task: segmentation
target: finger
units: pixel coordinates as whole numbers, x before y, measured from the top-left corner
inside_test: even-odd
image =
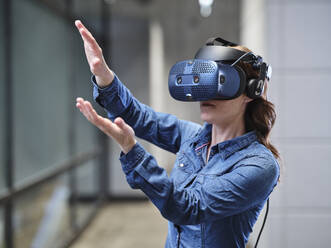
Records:
[[[108,119],[101,116],[97,113],[89,101],[84,101],[84,103],[90,122],[91,122],[95,125],[102,131],[107,134],[107,135],[112,136],[118,131],[115,125]]]
[[[113,138],[117,136],[120,132],[120,129],[113,123],[108,119],[100,116],[100,118],[98,122],[99,124],[98,126],[100,130],[102,130],[104,133]]]
[[[121,130],[113,123],[108,119],[101,116],[98,116],[97,124],[95,124],[97,127],[107,135],[111,137],[116,139],[116,137],[120,134]]]
[[[80,103],[81,104],[82,110],[87,116],[88,112],[88,111],[85,104],[85,100],[83,98],[82,100],[77,103]]]
[[[82,97],[77,97],[76,100],[77,103],[81,103],[82,104],[84,100]]]
[[[84,44],[92,48],[93,49],[99,48],[98,47],[98,45],[96,41],[92,35],[90,33],[83,29],[79,29],[80,34],[82,39],[83,39]]]
[[[91,34],[89,31],[83,24],[80,20],[77,20],[76,19],[75,24],[80,33],[82,30],[83,30],[90,34]]]
[[[89,101],[84,101],[85,106],[89,115],[91,119],[92,120],[97,123],[98,119],[102,116],[99,116]]]
[[[83,28],[84,26],[80,20],[75,20],[75,22],[74,22],[77,29]]]
[[[88,120],[91,122],[95,125],[99,124],[97,123],[97,119],[98,113],[97,115],[95,111],[95,115],[92,110],[94,110],[90,103],[88,101],[84,101],[84,110],[85,110],[88,117]]]
[[[82,111],[82,107],[80,103],[76,103],[76,107],[81,111]]]
[[[85,39],[82,34],[82,31],[87,30],[85,26],[84,26],[80,20],[76,20],[75,23],[75,25],[83,39],[84,41]]]
[[[82,104],[78,103],[76,105],[80,110],[84,116],[87,120],[98,128],[102,131],[108,135],[110,135],[107,131],[106,125],[102,119],[104,118],[100,116],[97,117],[98,120],[96,122],[91,116],[85,108],[83,108]]]
[[[77,102],[76,105],[77,108],[79,108],[80,112],[85,113],[86,111],[85,112],[84,107],[82,103]]]
[[[84,98],[77,98],[76,101],[77,99],[77,103],[76,105],[87,119],[91,122],[91,118],[89,112],[89,111],[85,103],[86,102],[88,102],[83,99]]]
[[[76,20],[75,23],[76,26],[82,37],[85,43],[86,41],[90,46],[94,47],[98,47],[98,45],[95,39],[91,33],[83,24],[80,20]]]
[[[78,103],[77,102],[76,107],[78,107],[80,111],[84,116],[87,120],[91,122],[90,118],[86,110],[85,109],[83,104]]]
[[[76,100],[76,107],[78,107],[82,113],[83,109],[84,111],[84,105],[83,107],[84,103],[84,99],[80,97],[77,97]]]
[[[99,115],[97,113],[89,101],[84,101],[84,99],[80,97],[79,97],[75,100],[77,101],[76,105],[89,122],[93,124],[106,134],[111,137],[113,137],[114,133],[118,133],[119,131],[117,127],[110,120]]]
[[[92,35],[91,33],[86,30],[82,29],[80,29],[80,33],[85,43],[86,43],[93,48],[99,48],[99,46],[95,39]]]
[[[82,28],[87,30],[87,29],[84,25],[81,20],[77,20],[76,19],[75,24],[78,29],[82,29]]]
[[[86,114],[87,113],[86,109],[84,105],[84,101],[81,97],[79,100],[77,99],[76,107],[79,108],[80,112],[81,112],[83,113],[85,117],[87,117]]]

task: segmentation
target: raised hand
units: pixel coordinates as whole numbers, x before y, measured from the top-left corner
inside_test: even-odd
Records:
[[[125,154],[129,152],[136,143],[134,131],[130,126],[125,123],[123,119],[119,117],[114,120],[114,122],[97,114],[97,113],[89,101],[86,101],[82,98],[77,98],[76,101],[77,101],[76,105],[86,118],[93,124],[110,137],[114,139],[118,143],[122,150]]]
[[[80,20],[76,20],[75,25],[79,31],[84,43],[85,52],[88,63],[90,67],[91,72],[95,75],[97,83],[100,87],[105,87],[109,85],[113,81],[114,75],[107,65],[103,56],[102,50],[98,44],[95,39],[86,27],[82,23]]]

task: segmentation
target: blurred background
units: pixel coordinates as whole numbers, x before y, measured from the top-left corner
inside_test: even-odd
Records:
[[[25,247],[163,247],[167,229],[167,223],[141,193],[130,189],[120,168],[118,147],[85,120],[75,108],[75,100],[78,95],[92,101],[91,75],[85,58],[82,41],[74,26],[74,19],[80,19],[89,28],[102,47],[107,61],[120,78],[139,100],[152,106],[155,110],[174,114],[181,118],[200,122],[198,104],[178,102],[170,98],[167,87],[167,75],[170,68],[177,61],[192,58],[197,50],[210,37],[218,36],[244,45],[261,55],[273,66],[273,76],[269,87],[268,98],[275,104],[278,118],[272,133],[272,140],[281,152],[283,169],[280,182],[272,194],[269,214],[259,247],[330,247],[331,239],[331,117],[330,113],[331,105],[331,64],[329,46],[331,35],[331,0],[91,0],[0,0],[0,222],[0,248]],[[156,157],[160,165],[170,170],[175,157],[142,141],[143,145]],[[262,213],[247,246],[252,247],[261,226]],[[102,109],[98,108],[99,113],[104,113]]]

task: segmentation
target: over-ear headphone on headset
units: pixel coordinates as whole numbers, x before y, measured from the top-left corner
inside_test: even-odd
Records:
[[[199,49],[193,60],[180,61],[170,68],[168,83],[170,95],[174,98],[181,101],[202,101],[214,99],[219,100],[224,100],[236,98],[246,91],[247,96],[253,99],[259,98],[263,94],[265,79],[270,79],[271,73],[271,66],[266,64],[261,57],[256,55],[251,52],[245,52],[231,47],[238,45],[218,37],[208,39],[205,45]],[[259,70],[259,77],[247,79],[246,74],[241,67],[236,64],[240,61],[248,63],[256,70]]]
[[[267,66],[265,62],[263,62],[262,57],[258,56],[257,55],[256,61],[252,65],[254,69],[259,69],[259,77],[257,78],[248,79],[247,85],[246,88],[246,92],[247,96],[253,99],[259,98],[263,93],[264,89],[265,82],[266,76]]]

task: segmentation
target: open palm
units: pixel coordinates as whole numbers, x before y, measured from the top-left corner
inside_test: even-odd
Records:
[[[114,120],[114,122],[97,114],[97,113],[89,101],[83,100],[85,99],[78,97],[76,105],[86,118],[93,124],[110,137],[114,139],[119,145],[124,153],[129,152],[136,143],[134,131],[130,126],[125,123],[123,119],[119,117]]]
[[[102,50],[98,44],[95,39],[89,31],[83,24],[81,21],[77,20],[76,19],[75,24],[83,40],[84,44],[85,54],[91,71],[96,77],[97,84],[101,87],[104,87],[108,85],[113,81],[114,75],[112,71],[111,71],[106,63],[103,55]]]

